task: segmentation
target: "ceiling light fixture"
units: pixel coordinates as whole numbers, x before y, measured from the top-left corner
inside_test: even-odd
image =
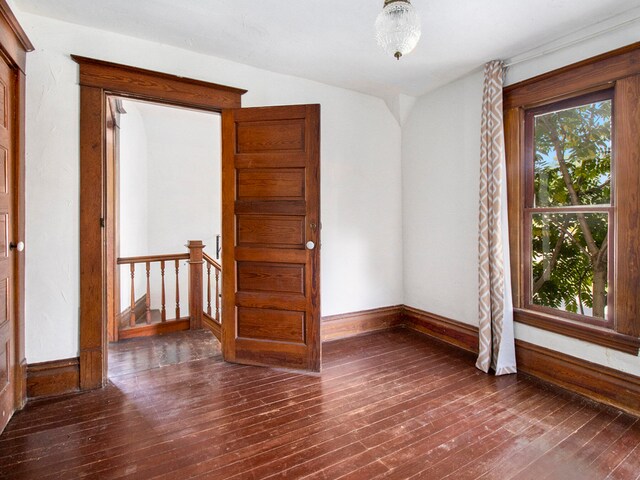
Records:
[[[417,44],[421,35],[421,27],[420,18],[410,1],[411,0],[384,0],[384,5],[383,10],[378,16],[375,23],[377,42],[384,50],[391,54],[397,59],[411,52]]]

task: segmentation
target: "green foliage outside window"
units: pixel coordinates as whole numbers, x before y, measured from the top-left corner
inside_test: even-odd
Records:
[[[609,206],[611,197],[611,100],[606,100],[535,116],[534,208],[554,208],[551,212],[531,214],[532,303],[604,319],[607,305],[607,269],[609,220],[607,212],[572,212],[562,207],[581,206]]]

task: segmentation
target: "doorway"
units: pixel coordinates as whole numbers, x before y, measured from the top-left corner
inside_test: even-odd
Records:
[[[220,114],[107,95],[106,148],[107,165],[113,165],[115,208],[115,242],[116,258],[113,282],[113,309],[107,308],[107,331],[109,346],[109,377],[203,358],[220,354],[219,331],[217,340],[207,327],[212,323],[220,325],[221,261],[216,247],[221,235],[221,121]],[[202,255],[205,261],[202,267],[202,315],[211,322],[192,322],[190,280],[189,241],[194,239],[202,243]]]
[[[220,331],[224,359],[231,362],[319,371],[321,363],[320,316],[320,105],[239,108],[243,90],[73,55],[80,68],[80,324],[80,390],[103,387],[107,377],[107,321],[109,310],[114,308],[115,246],[114,167],[107,161],[106,114],[108,95],[222,113],[222,259],[224,266],[222,277],[223,304]],[[202,288],[203,266],[208,260],[200,241],[190,241],[188,257],[190,291],[201,296],[190,301],[190,321],[196,325],[211,320],[203,308]]]

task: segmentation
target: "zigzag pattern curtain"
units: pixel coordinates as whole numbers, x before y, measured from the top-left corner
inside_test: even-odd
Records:
[[[504,148],[503,107],[502,98],[504,65],[502,61],[495,60],[485,65],[481,130],[480,193],[479,200],[479,354],[476,365],[481,371],[488,372],[491,367],[497,375],[516,373],[515,350],[513,328],[513,312],[509,260],[508,223],[506,181],[506,165]]]

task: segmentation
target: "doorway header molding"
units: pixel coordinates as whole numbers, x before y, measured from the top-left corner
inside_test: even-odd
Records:
[[[164,104],[170,104],[218,111],[223,108],[240,108],[240,97],[247,92],[247,90],[185,77],[94,59],[76,55],[71,55],[72,59],[80,65],[79,85],[89,87],[95,87],[120,96],[145,100],[158,101]]]

